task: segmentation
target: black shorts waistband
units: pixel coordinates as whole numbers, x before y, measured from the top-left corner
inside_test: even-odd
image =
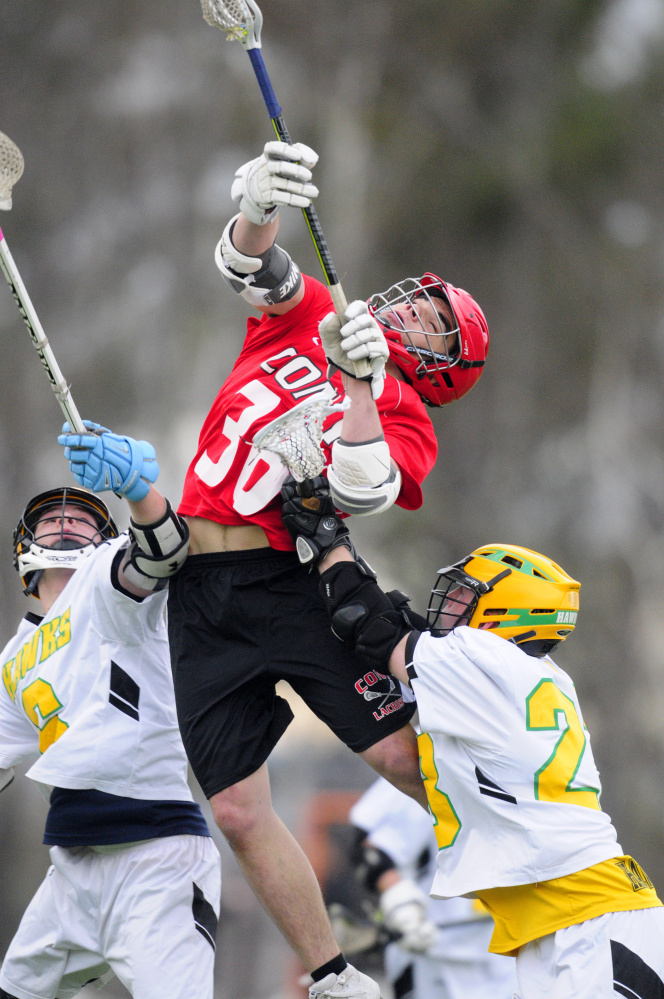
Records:
[[[265,547],[245,550],[203,553],[188,556],[180,572],[185,572],[189,569],[196,571],[202,568],[238,564],[256,564],[267,563],[273,565],[281,565],[285,567],[299,565],[299,560],[295,551],[280,551],[267,546]]]

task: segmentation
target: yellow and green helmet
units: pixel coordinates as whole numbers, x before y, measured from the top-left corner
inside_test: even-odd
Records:
[[[578,618],[580,584],[548,557],[522,547],[500,544],[489,544],[478,548],[460,562],[439,570],[435,586],[432,590],[427,621],[433,634],[443,635],[459,624],[493,632],[500,637],[513,641],[531,655],[541,656],[546,654],[574,630]]]

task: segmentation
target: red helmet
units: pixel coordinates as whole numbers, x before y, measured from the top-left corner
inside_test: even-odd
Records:
[[[373,295],[368,302],[371,311],[382,327],[389,345],[390,357],[426,404],[438,407],[453,402],[467,393],[479,379],[488,352],[489,340],[488,326],[481,309],[468,293],[447,283],[432,273],[425,273],[421,278],[408,278],[392,286],[385,292]],[[394,307],[423,297],[431,301],[432,296],[441,298],[448,303],[455,321],[452,329],[445,329],[444,316],[439,318],[440,333],[432,333],[426,330],[420,318],[421,332],[428,346],[417,346]]]

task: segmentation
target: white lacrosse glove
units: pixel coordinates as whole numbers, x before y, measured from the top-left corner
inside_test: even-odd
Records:
[[[0,792],[6,788],[13,780],[15,775],[14,770],[11,766],[10,768],[0,768]]]
[[[232,200],[239,202],[240,210],[248,220],[260,226],[274,219],[280,206],[308,207],[320,191],[310,182],[312,178],[311,170],[318,162],[318,154],[309,147],[301,143],[289,144],[279,141],[268,141],[261,156],[246,163],[237,170],[231,190]]]
[[[385,366],[389,356],[389,350],[386,338],[378,323],[370,313],[367,303],[359,299],[350,304],[342,317],[334,313],[327,314],[319,324],[319,332],[329,366],[328,378],[338,369],[352,377],[371,382],[372,396],[374,400],[379,399],[384,389]]]
[[[403,949],[417,953],[425,953],[434,945],[437,935],[437,927],[426,917],[427,899],[425,894],[409,879],[402,879],[381,894],[380,903],[386,928],[401,937],[395,942]]]

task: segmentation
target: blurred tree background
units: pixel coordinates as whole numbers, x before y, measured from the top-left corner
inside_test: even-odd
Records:
[[[604,784],[603,805],[613,815],[624,850],[636,856],[662,890],[664,711],[664,388],[664,216],[660,176],[664,150],[664,0],[374,0],[262,0],[265,59],[292,136],[319,150],[317,208],[348,297],[361,297],[430,268],[472,293],[485,310],[491,334],[490,359],[478,387],[457,405],[431,413],[440,441],[439,461],[426,482],[424,507],[414,514],[398,510],[356,525],[355,534],[385,583],[404,587],[422,607],[437,568],[490,540],[522,544],[548,553],[582,583],[579,629],[557,658],[576,680]],[[222,283],[212,253],[233,205],[228,194],[234,170],[273,137],[246,53],[203,22],[197,0],[10,0],[0,4],[0,127],[21,147],[27,165],[1,226],[83,416],[154,442],[161,463],[161,489],[177,501],[200,425],[244,338],[245,308]],[[1,366],[0,531],[6,556],[0,579],[2,631],[8,638],[27,607],[10,564],[10,534],[29,496],[70,477],[55,440],[61,416],[9,293],[0,285]],[[285,951],[225,857],[227,942],[220,947],[219,995],[258,997],[278,994],[273,969],[287,962]],[[3,797],[0,953],[4,952],[24,907],[43,874],[47,855],[40,843],[45,807],[28,783],[18,781]],[[295,827],[308,789],[366,785],[371,773],[320,733],[304,764],[288,738],[274,762],[275,794]],[[307,272],[320,276],[300,213],[284,211],[281,240]],[[242,958],[238,926],[264,941],[264,960]],[[123,527],[127,515],[112,501]]]

